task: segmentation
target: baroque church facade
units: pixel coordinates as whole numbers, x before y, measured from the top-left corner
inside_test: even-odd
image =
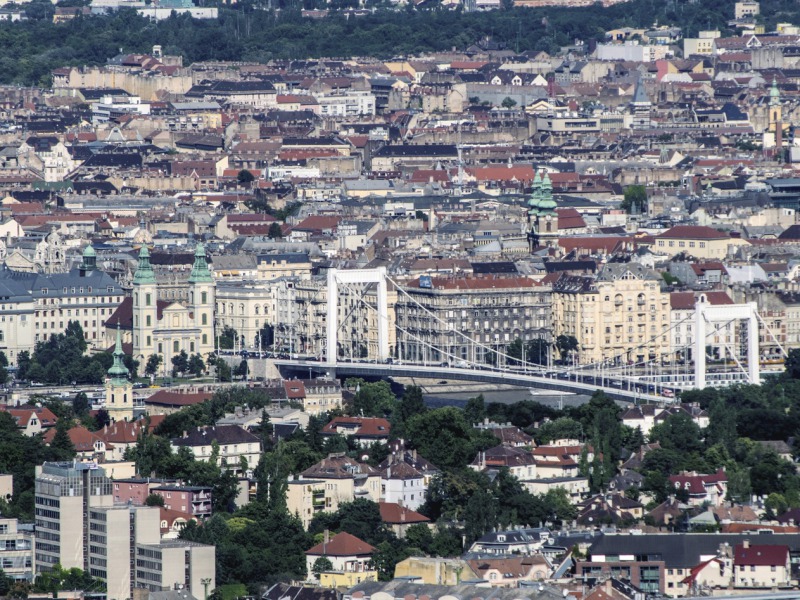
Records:
[[[168,375],[172,369],[172,359],[183,351],[188,355],[200,354],[205,361],[215,348],[214,335],[215,283],[208,265],[204,246],[199,243],[195,250],[193,267],[186,283],[187,289],[185,299],[177,300],[161,299],[158,280],[150,260],[150,254],[146,244],[141,247],[138,257],[138,265],[132,279],[132,292],[106,324],[109,333],[119,326],[128,342],[132,344],[132,357],[139,362],[139,368],[142,373],[150,355],[158,355],[162,359],[158,375]]]

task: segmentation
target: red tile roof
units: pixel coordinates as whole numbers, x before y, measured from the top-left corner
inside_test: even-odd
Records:
[[[306,555],[319,556],[357,556],[370,555],[374,553],[375,548],[356,537],[346,532],[342,532],[337,534],[327,542],[323,542],[306,551]]]
[[[746,548],[744,544],[738,544],[734,550],[734,564],[746,566],[758,566],[787,565],[789,558],[789,547],[784,545],[750,545]]]
[[[306,392],[304,382],[297,380],[289,380],[283,382],[284,388],[286,393],[287,399],[291,400],[294,399],[304,399],[306,396]]]
[[[380,438],[389,437],[391,426],[387,419],[366,417],[343,417],[337,417],[324,426],[321,432],[324,435],[333,435],[340,433],[340,429],[346,430],[357,429],[355,435],[359,437],[369,437]]]
[[[383,522],[391,524],[402,524],[425,523],[430,522],[429,518],[417,512],[404,507],[397,503],[379,502],[381,518]]]
[[[114,446],[104,442],[97,434],[90,431],[81,425],[68,430],[68,435],[77,453],[88,452],[95,452],[94,444],[99,441],[103,442],[108,450]],[[49,445],[53,440],[56,434],[56,428],[51,428],[45,433],[44,438],[45,443]]]
[[[710,227],[702,226],[679,225],[671,228],[655,237],[669,239],[704,239],[708,240],[715,239],[728,239],[730,236],[726,233],[718,231]]]
[[[20,407],[14,408],[4,407],[0,407],[0,409],[9,413],[14,419],[19,428],[26,428],[31,418],[36,414],[43,428],[51,427],[56,424],[57,418],[54,413],[45,407],[38,407],[24,408]]]

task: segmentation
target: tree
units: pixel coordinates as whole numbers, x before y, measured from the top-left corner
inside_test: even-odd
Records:
[[[255,179],[255,177],[249,170],[243,169],[238,172],[237,177],[237,182],[241,185],[246,185],[252,183]]]
[[[624,198],[621,205],[622,209],[629,213],[635,212],[644,213],[647,207],[647,197],[646,188],[642,185],[630,185],[624,191]]]
[[[506,354],[510,357],[508,361],[510,365],[515,366],[521,364],[524,358],[524,346],[523,341],[519,338],[515,338],[506,349]]]
[[[417,448],[421,454],[439,468],[459,468],[465,465],[474,457],[477,452],[472,442],[473,430],[470,424],[466,421],[463,411],[453,407],[444,407],[414,416],[407,421],[405,428],[405,434],[412,447]]]
[[[257,334],[256,346],[264,349],[272,347],[274,343],[274,326],[265,323],[261,328]]]
[[[76,453],[74,446],[68,434],[70,423],[65,419],[59,419],[56,423],[55,434],[50,444],[50,449],[53,456],[53,460],[58,461],[63,461],[73,459]]]
[[[397,409],[397,417],[401,422],[405,422],[414,415],[424,413],[427,409],[424,402],[422,389],[418,386],[411,385],[405,388]]]
[[[321,573],[331,571],[333,570],[333,565],[331,561],[325,556],[321,556],[315,560],[312,566],[312,573],[318,577]]]
[[[145,502],[146,506],[154,507],[156,506],[160,507],[164,507],[165,503],[163,496],[158,494],[152,493],[146,497]]]
[[[149,376],[155,376],[157,373],[161,364],[163,363],[163,356],[156,354],[151,354],[148,358],[146,363],[145,370],[145,374]]]
[[[502,108],[510,109],[517,105],[517,101],[510,97],[505,97],[507,98],[504,98],[501,104]]]
[[[352,413],[360,416],[377,417],[385,417],[392,414],[396,407],[397,401],[395,396],[388,382],[384,381],[368,382],[358,379],[353,379],[346,382],[349,388],[355,386],[357,390],[353,398]]]
[[[531,363],[541,365],[547,365],[550,351],[550,345],[545,339],[537,338],[530,341],[527,346],[525,361]]]
[[[188,370],[189,363],[189,359],[188,355],[185,350],[181,350],[180,353],[172,357],[171,361],[173,366],[172,373],[172,377],[177,377],[180,375],[185,374]]]
[[[583,425],[578,421],[569,417],[562,417],[553,421],[549,421],[545,423],[537,430],[535,438],[538,443],[543,444],[548,444],[554,441],[564,439],[573,439],[582,440],[584,437]]]
[[[195,353],[190,356],[187,367],[188,367],[188,371],[198,377],[202,374],[205,368],[205,363],[203,359],[200,355]]]
[[[218,335],[218,346],[220,349],[227,350],[234,349],[235,345],[239,339],[239,335],[236,330],[226,325]]]
[[[248,363],[246,359],[242,359],[238,366],[236,368],[233,374],[238,377],[244,379],[248,376],[249,370]]]
[[[86,394],[86,393],[81,391],[76,394],[72,401],[72,405],[73,411],[76,416],[81,417],[87,415],[90,409],[90,403]]]
[[[0,384],[6,384],[9,378],[8,367],[8,359],[4,351],[0,351]]]
[[[478,424],[483,422],[486,416],[486,410],[484,396],[480,394],[476,397],[470,398],[466,403],[464,409],[464,416],[468,423],[473,424]]]
[[[216,379],[221,382],[228,382],[232,381],[232,375],[231,368],[225,360],[221,358],[217,358],[214,365],[216,372]]]
[[[578,341],[575,336],[559,335],[556,340],[556,347],[560,354],[562,362],[568,361],[570,355],[578,351],[579,347]]]
[[[283,232],[282,228],[280,224],[275,222],[270,225],[268,232],[268,237],[272,239],[279,239],[283,237]]]

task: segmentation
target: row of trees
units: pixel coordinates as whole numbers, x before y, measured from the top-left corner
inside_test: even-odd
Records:
[[[104,381],[107,371],[113,363],[112,353],[104,352],[86,355],[88,345],[83,330],[78,321],[70,321],[63,333],[51,335],[47,340],[36,342],[32,356],[28,351],[21,351],[17,360],[17,375],[19,379],[59,385],[72,383],[83,384],[98,384]],[[139,363],[126,354],[125,363],[130,372],[135,372]],[[5,369],[8,363],[4,356],[0,361]]]
[[[607,8],[602,7],[521,9],[506,1],[503,10],[479,14],[446,9],[416,10],[412,5],[405,11],[379,8],[387,2],[371,0],[367,4],[376,7],[375,13],[350,19],[340,13],[321,20],[302,19],[299,9],[315,7],[321,0],[243,0],[234,8],[221,4],[218,20],[194,20],[185,14],[154,23],[130,10],[120,10],[113,14],[76,18],[62,24],[52,24],[53,5],[46,0],[35,0],[25,6],[28,21],[0,23],[0,82],[49,85],[51,69],[68,65],[101,64],[119,52],[149,52],[154,44],[162,44],[166,53],[182,55],[187,63],[206,60],[241,60],[265,62],[274,59],[295,59],[326,56],[366,56],[385,57],[465,48],[488,35],[516,51],[554,51],[579,39],[589,44],[603,40],[605,31],[619,27],[650,27],[654,21],[679,25],[686,36],[696,36],[699,30],[711,28],[729,32],[727,18],[733,11],[733,0],[726,0],[721,4],[707,0],[687,3],[635,0]],[[790,22],[800,16],[798,7],[787,0],[763,0],[762,13],[770,26],[779,18]],[[339,8],[356,4],[353,0],[337,0],[324,6]],[[281,8],[280,12],[262,9]]]

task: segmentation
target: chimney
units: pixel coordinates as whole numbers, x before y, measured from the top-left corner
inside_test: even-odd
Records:
[[[745,549],[749,549],[750,547],[750,541],[749,539],[745,539],[742,544],[743,548]]]

